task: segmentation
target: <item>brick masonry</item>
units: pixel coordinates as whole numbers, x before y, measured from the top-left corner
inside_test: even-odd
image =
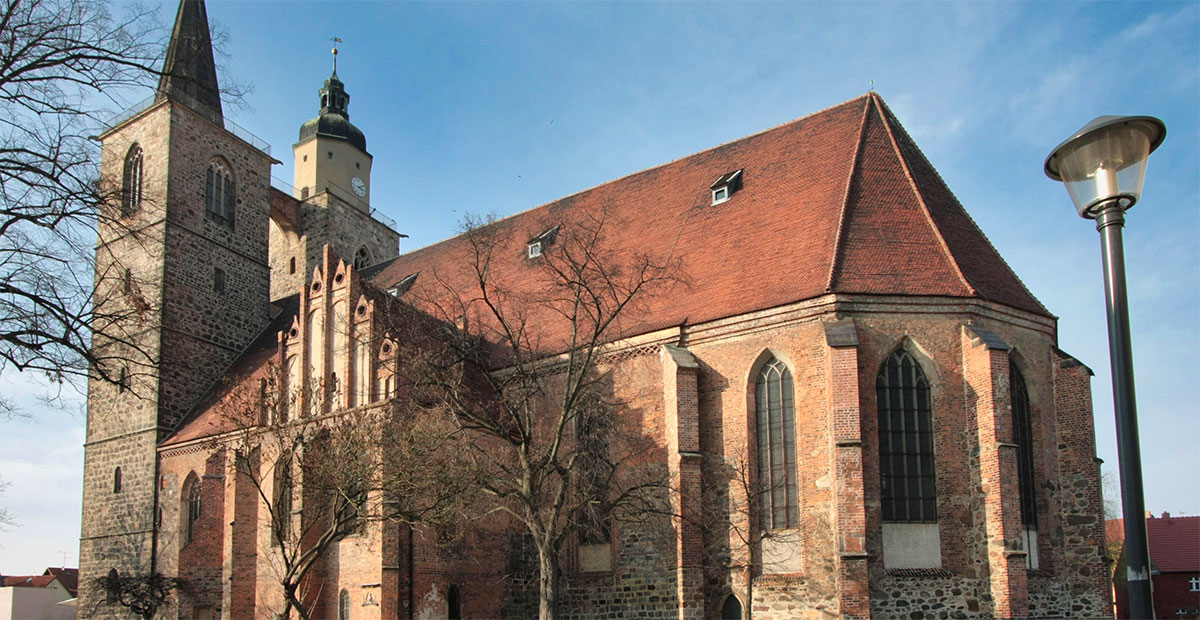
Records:
[[[757,315],[660,334],[673,345],[638,349],[616,359],[609,371],[622,425],[653,443],[645,459],[666,469],[684,492],[672,500],[680,517],[661,517],[614,528],[612,571],[579,573],[576,544],[564,550],[563,617],[585,619],[632,617],[714,617],[729,594],[738,597],[756,618],[969,618],[1103,615],[1106,609],[1099,532],[1094,526],[1100,510],[1085,368],[1053,348],[1052,322],[984,304],[951,301],[831,297]],[[457,588],[467,617],[528,617],[536,612],[536,556],[520,535],[481,530],[465,545],[443,548],[424,532],[378,525],[339,544],[313,576],[311,603],[329,617],[336,615],[336,593],[345,588],[354,604],[353,617],[445,618],[449,586]],[[942,569],[886,571],[882,560],[874,381],[883,360],[901,346],[920,361],[932,388]],[[794,375],[801,528],[771,534],[788,553],[775,570],[762,564],[763,548],[746,521],[746,492],[713,469],[714,454],[727,461],[754,454],[753,382],[757,368],[772,356],[786,362]],[[1032,400],[1038,488],[1040,569],[1027,572],[1020,546],[1015,462],[1004,459],[1012,435],[1007,366],[1013,358],[1021,365]],[[234,576],[222,600],[251,601],[236,591],[238,582],[257,580],[255,608],[270,608],[274,599],[262,535],[229,533],[225,524],[248,522],[225,507],[226,518],[213,521],[212,538],[226,541],[225,574]],[[186,476],[212,466],[201,443],[191,452],[175,447],[162,454],[160,465],[171,502],[178,504]],[[723,490],[729,512],[722,521],[696,515],[702,495]],[[833,322],[854,327],[857,344],[832,346],[827,327]],[[1011,345],[1011,351],[980,344],[971,331],[985,325]],[[217,565],[185,559],[188,552],[160,545],[164,565]],[[160,540],[171,539],[179,508],[167,508]],[[258,540],[257,566],[249,561],[253,553],[232,540]],[[239,491],[227,488],[223,506],[238,505]],[[227,558],[246,556],[239,570]],[[1076,463],[1073,451],[1088,455]]]

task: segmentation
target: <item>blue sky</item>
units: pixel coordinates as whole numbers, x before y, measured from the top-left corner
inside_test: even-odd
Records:
[[[1098,114],[1158,115],[1169,127],[1165,143],[1150,159],[1142,201],[1129,213],[1126,244],[1147,509],[1200,515],[1200,386],[1200,104],[1200,2],[1074,3],[1069,2],[556,3],[233,2],[209,0],[209,18],[226,32],[221,78],[254,86],[243,107],[225,114],[270,143],[281,161],[273,174],[288,183],[292,177],[290,149],[301,123],[317,114],[317,90],[330,71],[330,38],[342,37],[339,74],[351,96],[351,120],[365,132],[373,158],[373,205],[398,223],[407,251],[448,237],[464,213],[511,213],[816,112],[874,89],[881,94],[989,238],[1030,289],[1060,320],[1060,346],[1096,371],[1093,387],[1099,455],[1115,475],[1116,455],[1098,234],[1076,214],[1064,187],[1043,177],[1042,162],[1052,147]],[[78,411],[48,411],[35,400],[37,381],[8,376],[4,387],[25,396],[34,418],[0,422],[0,476],[13,482],[3,500],[21,525],[0,534],[0,571],[37,571],[77,556],[83,417]],[[176,3],[165,0],[159,18],[169,26]],[[150,93],[129,94],[130,103]]]

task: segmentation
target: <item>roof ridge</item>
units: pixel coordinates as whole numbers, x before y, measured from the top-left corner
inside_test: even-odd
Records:
[[[843,239],[851,190],[857,170],[859,161],[865,141],[866,131],[866,124],[870,109],[870,102],[868,98],[864,105],[862,117],[860,121],[859,133],[851,160],[844,189],[840,213],[834,239],[833,255],[830,261],[830,267],[827,281],[826,292],[832,291],[839,266],[839,260],[841,256],[843,247]]]
[[[923,212],[926,220],[938,240],[943,252],[950,262],[959,279],[966,288],[970,295],[980,296],[979,291],[970,283],[957,259],[947,243],[941,230],[934,220],[924,196],[917,184],[910,166],[899,145],[891,125],[892,115],[884,113],[881,99],[876,94],[870,93],[871,99],[879,112],[885,130],[915,197]]]
[[[842,102],[748,135],[737,138],[652,166],[635,171],[553,199],[521,211],[487,222],[486,226],[491,226],[588,193],[598,189],[645,173],[663,168],[677,163],[730,145],[761,136],[820,115],[834,109],[851,104],[859,100],[869,98],[870,92]],[[415,252],[461,237],[466,231],[454,235],[410,251]]]

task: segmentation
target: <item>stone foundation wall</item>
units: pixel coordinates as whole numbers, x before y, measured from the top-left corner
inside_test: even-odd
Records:
[[[887,576],[871,586],[871,617],[900,620],[956,620],[994,617],[989,610],[992,606],[990,582],[986,579],[972,579],[959,576],[945,575],[943,571],[931,571],[930,576]]]

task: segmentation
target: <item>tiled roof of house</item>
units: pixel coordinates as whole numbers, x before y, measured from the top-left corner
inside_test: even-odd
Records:
[[[679,258],[688,283],[647,302],[634,323],[622,329],[628,335],[685,323],[694,324],[787,304],[829,293],[948,296],[989,300],[1040,315],[1050,316],[1000,257],[877,94],[870,94],[766,131],[595,187],[491,224],[501,244],[492,269],[505,271],[507,285],[536,291],[537,277],[519,278],[528,239],[583,212],[604,213],[613,253],[668,252]],[[369,277],[383,289],[412,274],[421,273],[417,286],[434,282],[445,288],[470,288],[469,243],[463,235],[403,255]],[[710,187],[721,175],[742,169],[742,187],[723,202],[712,204]]]
[[[51,575],[58,579],[61,584],[68,590],[72,596],[77,596],[79,568],[62,568],[48,567],[43,575]]]
[[[3,587],[38,587],[40,588],[47,587],[57,578],[52,575],[42,575],[38,576],[3,576]]]
[[[1200,572],[1200,516],[1176,517],[1165,515],[1161,518],[1150,517],[1146,520],[1149,549],[1154,568],[1161,572]]]

